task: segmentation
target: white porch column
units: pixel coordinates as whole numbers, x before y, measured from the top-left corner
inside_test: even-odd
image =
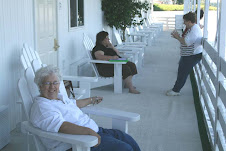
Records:
[[[198,26],[200,22],[200,11],[201,5],[200,7],[201,3],[201,0],[198,0],[198,4],[197,13],[197,22]]]
[[[205,0],[205,4],[204,17],[204,29],[203,36],[204,38],[208,38],[208,19],[209,5],[209,0]]]
[[[196,0],[194,0],[193,3],[193,10],[195,13],[196,9]]]
[[[226,13],[226,1],[221,1],[220,4],[221,2],[220,7],[220,12],[219,14],[220,16],[218,24],[219,25],[218,28],[218,51],[220,56],[224,58],[226,58],[225,56],[225,52],[226,38],[226,27],[225,29],[226,21],[226,17],[224,16]]]
[[[190,0],[184,0],[184,14],[188,13],[189,11],[189,6]]]

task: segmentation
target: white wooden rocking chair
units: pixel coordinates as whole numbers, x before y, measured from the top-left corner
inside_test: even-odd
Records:
[[[46,151],[46,147],[42,143],[38,137],[46,138],[62,142],[65,145],[60,145],[51,151],[64,151],[72,148],[73,151],[90,151],[90,148],[96,145],[98,141],[97,137],[88,135],[72,135],[68,134],[58,133],[47,132],[33,126],[29,121],[30,108],[33,102],[34,97],[39,95],[38,89],[36,85],[33,81],[34,81],[34,73],[32,68],[28,67],[25,72],[25,77],[20,78],[18,85],[19,90],[22,100],[24,111],[27,121],[21,122],[21,129],[23,133],[27,134],[27,151],[30,151],[30,143],[32,138],[34,138],[35,147],[37,151]],[[83,108],[83,112],[90,114],[112,118],[112,128],[118,129],[127,133],[128,131],[128,121],[137,121],[141,118],[139,114],[126,112],[115,110],[97,107],[98,106],[90,106]],[[60,90],[63,95],[67,95],[66,91],[62,85]]]

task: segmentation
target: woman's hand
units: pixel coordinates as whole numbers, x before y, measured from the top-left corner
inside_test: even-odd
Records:
[[[171,31],[171,36],[176,39],[179,39],[180,35],[179,34],[175,29],[172,33]]]
[[[98,144],[93,147],[95,147],[99,146],[101,142],[101,136],[91,129],[90,130],[90,134],[88,135],[95,136],[98,138]]]
[[[107,44],[107,48],[114,48],[114,46],[113,46],[111,42],[110,44],[110,40]]]
[[[175,29],[171,34],[172,37],[178,40],[181,44],[186,45],[184,38],[180,36],[180,35]]]
[[[92,105],[99,104],[101,101],[102,103],[103,97],[96,96],[94,96],[96,97],[91,97],[90,100],[90,104],[94,104]]]

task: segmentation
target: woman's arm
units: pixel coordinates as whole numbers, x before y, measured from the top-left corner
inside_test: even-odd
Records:
[[[84,99],[76,100],[76,103],[79,108],[85,107],[86,106],[90,104],[94,104],[92,105],[97,104],[99,104],[103,99],[103,97],[99,97],[95,96],[96,97],[92,97]]]
[[[89,135],[96,136],[98,139],[98,144],[94,147],[98,146],[101,142],[101,139],[100,135],[96,133],[96,132],[89,128],[81,126],[79,126],[75,124],[68,122],[63,122],[63,123],[60,128],[58,132],[67,134],[82,135]]]
[[[103,51],[99,50],[94,53],[94,54],[97,60],[106,60],[107,61],[111,59],[117,59],[120,57],[116,56],[105,56]]]

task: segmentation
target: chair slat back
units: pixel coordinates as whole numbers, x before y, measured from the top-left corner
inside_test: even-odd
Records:
[[[24,42],[23,46],[21,58],[21,61],[24,67],[24,69],[27,69],[28,67],[32,67],[32,61],[36,59],[38,60],[41,65],[42,63],[37,51],[34,50],[25,43]]]
[[[113,27],[113,32],[115,36],[116,40],[118,44],[118,45],[122,45],[122,42],[121,37],[119,33],[115,27]]]
[[[90,60],[93,60],[92,54],[92,50],[94,47],[94,45],[92,41],[88,35],[84,33],[83,36],[84,34],[83,41],[83,42],[86,52],[87,55]],[[99,77],[100,76],[97,69],[96,64],[94,64],[92,63],[91,65],[95,74],[95,75]]]
[[[25,73],[25,77],[27,81],[28,86],[30,91],[30,93],[32,96],[34,98],[38,96],[39,96],[40,92],[39,94],[39,90],[37,86],[34,82],[34,80],[35,76],[33,71],[31,67],[30,67],[26,69]]]
[[[41,68],[42,67],[42,63],[41,65],[40,62],[36,59],[32,61],[32,65],[34,72],[35,72]]]
[[[83,33],[84,37],[83,42],[86,49],[91,51],[94,47],[94,44],[90,37],[88,37],[88,35],[84,33],[84,35]]]
[[[131,33],[129,28],[126,28],[127,35],[127,39],[128,37],[130,42],[134,42],[133,38],[131,37],[133,36],[129,36]]]
[[[22,51],[22,56],[24,57],[20,58],[25,60],[23,61],[22,59],[21,61],[26,63],[26,67],[25,65],[24,68],[25,70],[27,67],[31,67],[31,63],[29,58],[26,52],[25,48],[23,48]]]
[[[24,47],[23,47],[25,51],[25,52],[27,55],[30,62],[32,62],[33,58],[32,54],[31,53],[27,44],[24,44]]]
[[[26,61],[23,55],[21,55],[20,59],[22,64],[24,68],[24,69],[28,68],[27,62]]]
[[[32,60],[37,59],[37,55],[36,57],[35,52],[30,46],[29,49],[28,49],[31,55],[32,59]]]
[[[147,21],[144,19],[143,22],[144,26],[147,27],[148,27]]]
[[[138,25],[139,29],[143,30],[144,29],[142,25]]]
[[[41,65],[42,63],[42,62],[37,51],[34,51],[35,56],[39,62]]]

